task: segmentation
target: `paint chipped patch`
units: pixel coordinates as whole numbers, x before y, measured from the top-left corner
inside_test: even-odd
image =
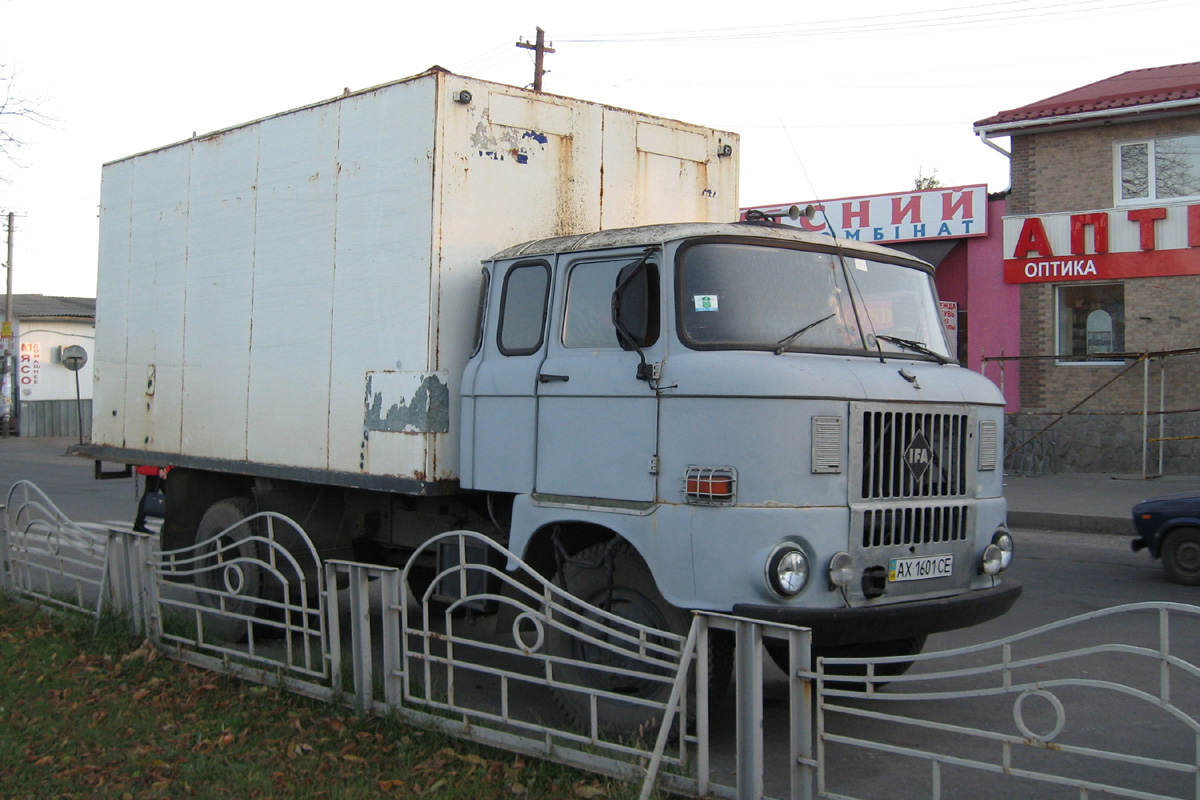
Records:
[[[518,164],[528,164],[531,157],[545,152],[549,140],[547,134],[532,130],[520,131],[509,128],[501,128],[498,136],[492,134],[484,123],[479,123],[475,132],[471,135],[470,140],[479,157],[501,161],[509,159]]]
[[[366,373],[365,426],[368,430],[407,433],[445,433],[449,431],[450,397],[447,372],[412,372],[387,371]]]

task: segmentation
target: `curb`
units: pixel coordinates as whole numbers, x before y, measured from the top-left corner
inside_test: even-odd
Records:
[[[1030,511],[1016,511],[1009,509],[1008,514],[1008,523],[1011,528],[1023,528],[1105,534],[1135,536],[1131,518],[1124,518]]]

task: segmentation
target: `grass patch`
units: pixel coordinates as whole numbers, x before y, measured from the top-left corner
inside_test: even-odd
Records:
[[[124,620],[48,613],[0,595],[0,800],[23,798],[348,798],[411,797],[632,798],[639,788],[410,727],[393,718],[360,718],[338,708],[171,661],[129,635]]]

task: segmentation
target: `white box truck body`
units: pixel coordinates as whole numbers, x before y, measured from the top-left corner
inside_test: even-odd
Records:
[[[458,479],[458,389],[473,335],[481,260],[519,241],[650,223],[731,220],[737,215],[737,139],[735,135],[598,105],[470,79],[435,69],[423,75],[277,115],[107,164],[103,170],[97,320],[95,445],[120,449],[274,468],[274,475],[395,489],[397,479],[434,483]]]

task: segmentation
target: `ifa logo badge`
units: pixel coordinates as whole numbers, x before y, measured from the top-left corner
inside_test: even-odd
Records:
[[[910,442],[903,455],[903,460],[907,468],[916,480],[919,480],[932,465],[933,459],[933,452],[931,447],[922,432],[918,431]]]

